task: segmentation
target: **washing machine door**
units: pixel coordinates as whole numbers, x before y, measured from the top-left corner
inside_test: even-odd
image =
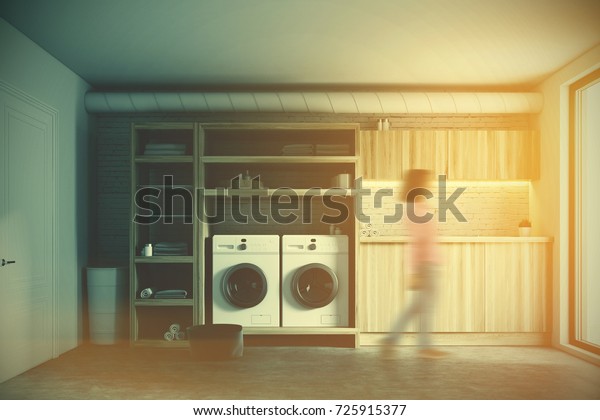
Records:
[[[222,286],[225,299],[234,306],[241,308],[250,308],[256,306],[265,298],[267,291],[267,279],[262,269],[254,264],[248,263],[243,263],[231,267],[227,270],[223,278]]]
[[[294,274],[291,284],[293,297],[302,305],[309,308],[321,308],[331,303],[338,293],[339,282],[337,276],[328,266],[318,263],[313,263],[300,267]]]

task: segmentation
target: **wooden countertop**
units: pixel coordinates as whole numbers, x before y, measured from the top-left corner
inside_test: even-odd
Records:
[[[534,236],[526,237],[492,236],[443,236],[439,238],[439,243],[548,243],[553,242],[553,237]],[[405,243],[410,241],[410,236],[370,236],[368,237],[360,237],[360,244],[400,243]]]

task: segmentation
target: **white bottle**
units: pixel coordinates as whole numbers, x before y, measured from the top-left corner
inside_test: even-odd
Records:
[[[152,244],[146,244],[143,250],[143,255],[148,257],[153,255],[153,251]]]

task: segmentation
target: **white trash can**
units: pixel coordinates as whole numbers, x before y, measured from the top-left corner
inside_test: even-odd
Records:
[[[90,341],[94,344],[114,344],[127,338],[129,319],[129,294],[128,269],[124,267],[87,267],[87,286]]]

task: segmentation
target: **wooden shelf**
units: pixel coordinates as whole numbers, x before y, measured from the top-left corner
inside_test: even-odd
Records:
[[[311,209],[314,213],[324,213],[330,209],[325,207],[328,201],[352,200],[357,192],[350,188],[331,188],[339,174],[347,174],[354,180],[358,158],[358,124],[202,124],[197,122],[188,124],[134,124],[132,128],[132,193],[144,187],[162,189],[164,176],[173,176],[173,188],[191,189],[198,204],[204,206],[217,206],[210,197],[234,197],[224,205],[234,204],[237,196],[243,202],[253,196],[292,198],[314,196],[317,202]],[[173,320],[183,325],[204,324],[206,315],[205,300],[205,238],[224,228],[200,223],[198,218],[194,217],[193,224],[181,223],[170,224],[160,220],[150,226],[131,224],[131,272],[132,276],[131,297],[131,340],[133,345],[173,348],[190,346],[187,341],[164,342],[160,333],[162,325]],[[287,345],[297,341],[300,345],[339,344],[357,346],[358,328],[305,328],[257,327],[244,329],[248,342]],[[186,241],[193,256],[137,256],[137,250],[144,244],[159,241]],[[135,293],[145,287],[169,284],[175,289],[188,289],[189,299],[142,299]],[[149,145],[185,144],[185,155],[144,155]],[[243,172],[260,178],[260,183],[252,185],[271,187],[260,189],[232,189],[238,176]],[[353,265],[349,279],[354,300],[356,278]],[[306,151],[307,155],[291,155],[286,152],[303,151],[306,144],[315,152]],[[246,230],[261,233],[265,226],[251,225]],[[315,221],[309,228],[315,231],[327,229]],[[353,220],[341,227],[350,231],[356,227]],[[280,225],[270,222],[268,229],[281,230]],[[184,213],[186,209],[177,207],[173,212]],[[296,225],[283,230],[293,232]],[[306,231],[306,226],[298,226],[299,230]],[[353,258],[357,249],[354,241]]]
[[[323,187],[319,194],[315,194],[315,189],[282,188],[274,189],[230,189],[222,188],[206,189],[202,191],[205,196],[223,196],[227,197],[238,196],[283,196],[292,195],[303,196],[307,195],[322,196],[354,196],[357,190],[331,187]]]
[[[135,163],[159,163],[163,164],[176,163],[194,163],[194,157],[190,155],[184,155],[180,156],[176,155],[170,156],[147,156],[137,155],[134,160]]]
[[[138,189],[145,188],[152,188],[161,189],[161,190],[166,188],[166,185],[160,184],[140,184],[136,186]],[[189,190],[193,190],[195,186],[188,184],[172,184],[174,185],[169,185],[169,187],[176,188],[180,188]]]
[[[308,163],[312,164],[317,163],[356,163],[359,157],[353,156],[334,156],[310,155],[308,156],[205,156],[201,158],[202,163],[234,163],[247,164],[251,163],[280,164],[295,164]]]
[[[183,299],[162,299],[151,298],[147,299],[134,299],[134,306],[140,307],[143,306],[150,307],[154,307],[163,306],[161,307],[170,306],[190,306],[190,307],[194,305],[194,300],[189,298]]]
[[[153,256],[149,257],[141,256],[136,256],[135,259],[135,263],[159,264],[172,263],[194,263],[194,256]]]
[[[187,347],[188,341],[169,342],[162,340],[162,325],[176,322],[182,325],[190,325],[202,321],[200,315],[203,292],[199,281],[198,254],[203,252],[197,237],[197,219],[178,202],[174,208],[168,210],[170,214],[161,214],[155,224],[140,224],[133,222],[137,210],[135,206],[131,206],[130,249],[132,254],[130,271],[131,275],[130,296],[130,332],[131,344],[137,346],[155,346],[168,348]],[[131,185],[132,199],[142,188],[153,188],[163,192],[167,186],[165,177],[172,177],[173,188],[184,189],[194,196],[199,184],[197,169],[198,138],[197,123],[153,123],[153,124],[132,124],[131,148],[133,155],[131,159]],[[185,255],[156,255],[149,257],[137,255],[139,247],[146,243],[185,242],[188,248]],[[148,287],[163,289],[182,289],[188,291],[188,299],[140,299],[138,291]],[[173,154],[169,148],[157,155],[143,153],[151,145],[173,145],[184,146],[185,154]],[[161,201],[154,197],[154,205]]]

